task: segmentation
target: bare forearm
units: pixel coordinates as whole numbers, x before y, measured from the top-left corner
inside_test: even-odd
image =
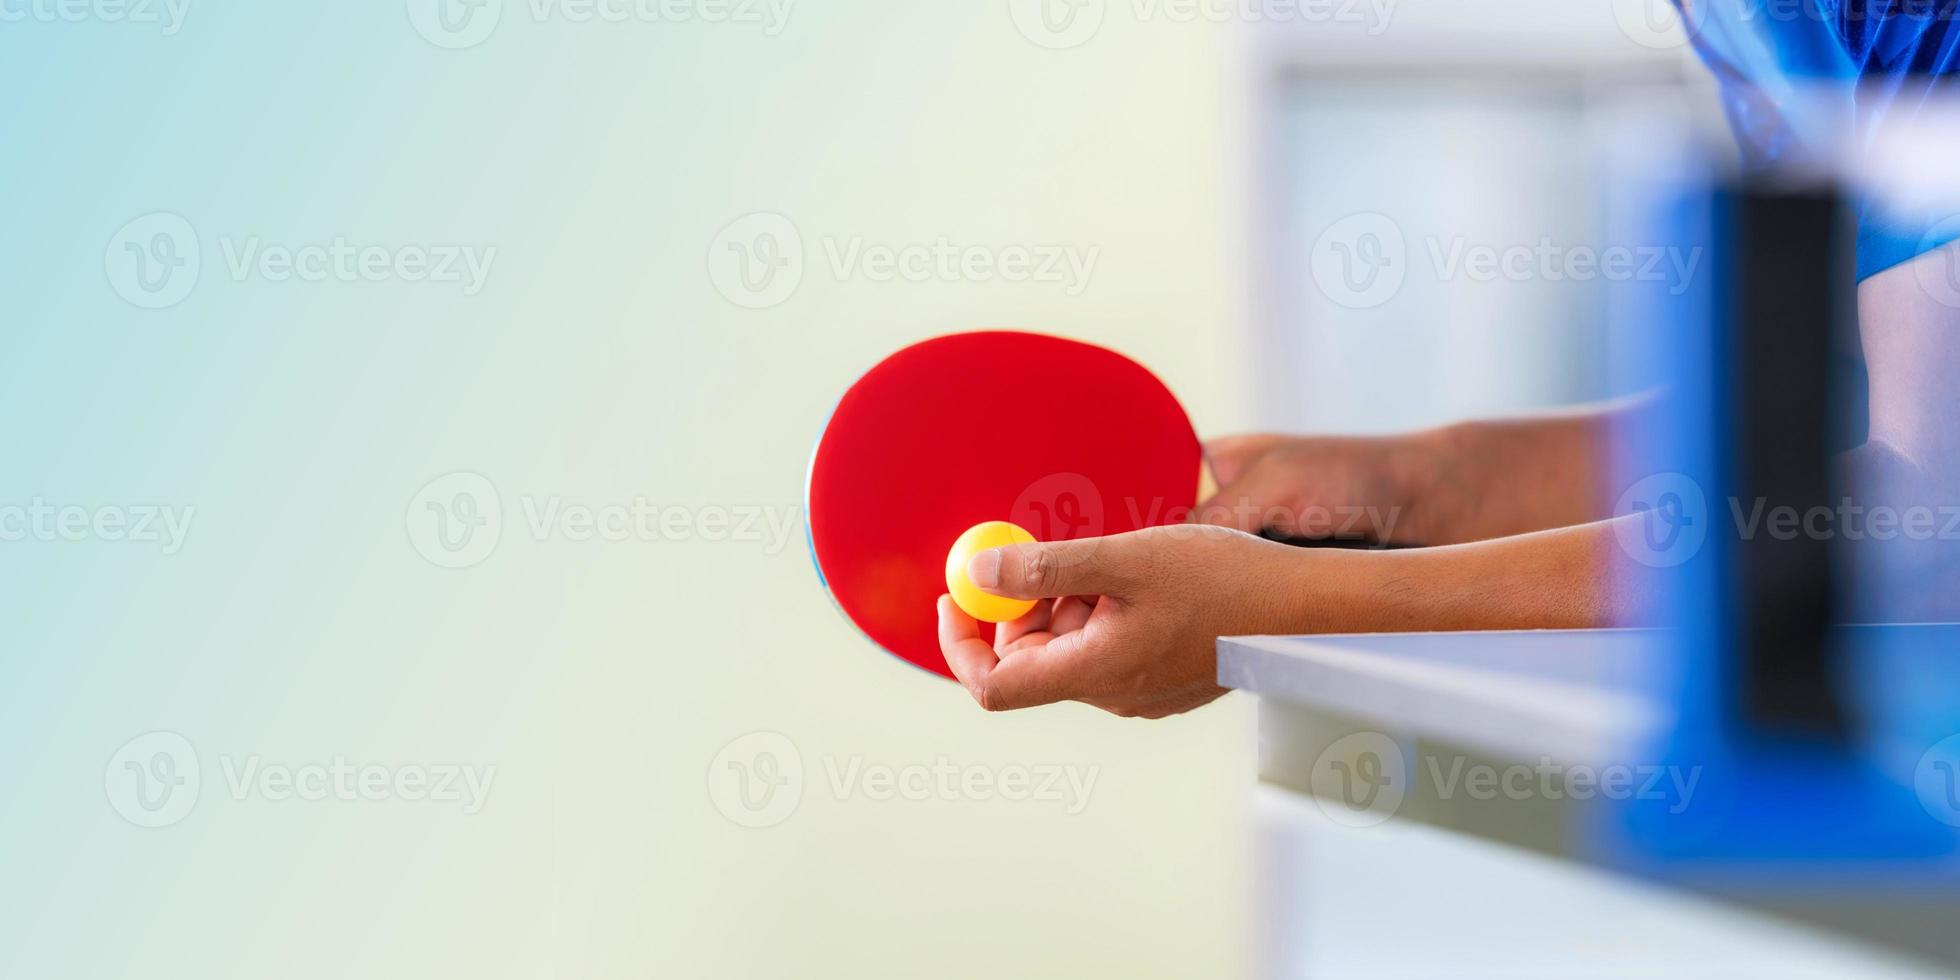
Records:
[[[1574,526],[1452,546],[1411,550],[1302,555],[1302,593],[1313,597],[1297,614],[1302,632],[1364,632],[1574,628],[1638,625],[1650,622],[1655,605],[1650,582],[1619,548],[1612,521]]]

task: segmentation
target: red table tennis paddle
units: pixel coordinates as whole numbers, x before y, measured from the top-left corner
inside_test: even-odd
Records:
[[[812,457],[806,486],[809,544],[821,580],[848,618],[879,646],[916,666],[951,677],[937,644],[935,599],[944,592],[947,550],[966,528],[987,520],[1011,520],[1043,542],[1088,537],[1187,520],[1199,497],[1205,462],[1199,440],[1175,396],[1147,369],[1114,351],[1081,342],[1025,332],[991,331],[943,336],[904,348],[876,365],[847,390],[823,428]]]

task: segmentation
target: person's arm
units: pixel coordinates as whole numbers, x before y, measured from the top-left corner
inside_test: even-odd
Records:
[[[1932,520],[1917,533],[1892,532],[1881,539],[1865,532],[1843,543],[1860,587],[1855,616],[1869,620],[1960,619],[1960,530],[1952,525],[1960,510],[1960,243],[1954,243],[1872,276],[1858,286],[1860,334],[1870,381],[1870,429],[1867,443],[1841,457],[1843,479],[1856,503],[1867,513],[1882,506],[1899,515],[1921,514]]]
[[[1641,622],[1652,608],[1639,576],[1617,572],[1626,565],[1609,522],[1482,542],[1410,551],[1352,551],[1291,548],[1238,531],[1205,525],[1164,526],[1115,536],[993,549],[976,557],[968,569],[976,584],[999,595],[1045,599],[1022,619],[1000,625],[993,645],[980,638],[978,625],[945,596],[939,601],[940,644],[949,666],[980,705],[989,710],[1015,709],[1074,699],[1123,716],[1160,717],[1196,708],[1224,693],[1216,684],[1215,643],[1223,635],[1596,627]]]
[[[1604,450],[1615,424],[1645,403],[1629,401],[1528,418],[1472,421],[1408,434],[1380,437],[1245,435],[1216,440],[1205,447],[1220,489],[1198,508],[1201,521],[1255,533],[1269,529],[1300,538],[1359,532],[1371,540],[1407,545],[1439,545],[1478,541],[1604,519],[1613,496],[1605,492]]]

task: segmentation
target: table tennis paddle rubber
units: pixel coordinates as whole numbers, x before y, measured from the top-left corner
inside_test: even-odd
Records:
[[[1045,542],[1091,537],[1188,520],[1208,479],[1198,438],[1182,407],[1164,384],[1140,364],[1107,348],[1054,336],[1014,331],[983,331],[938,337],[901,349],[871,368],[844,392],[817,439],[806,482],[809,545],[821,581],[850,621],[881,648],[923,669],[951,677],[938,648],[935,599],[945,591],[944,562],[948,547],[966,529],[985,520],[1011,520]]]

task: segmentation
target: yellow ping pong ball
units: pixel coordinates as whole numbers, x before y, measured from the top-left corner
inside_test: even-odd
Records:
[[[982,590],[971,582],[967,573],[968,564],[977,553],[1006,545],[1035,543],[1035,538],[1023,528],[1006,521],[987,521],[969,528],[954,543],[947,557],[945,574],[948,591],[957,605],[976,620],[993,623],[1009,621],[1025,614],[1035,606],[1035,601],[997,596]]]

